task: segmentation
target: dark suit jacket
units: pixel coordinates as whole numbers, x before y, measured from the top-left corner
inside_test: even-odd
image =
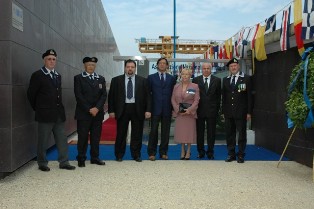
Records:
[[[197,111],[198,118],[203,118],[208,117],[206,118],[216,117],[218,116],[218,112],[220,108],[221,98],[221,79],[212,75],[209,83],[209,87],[207,92],[206,94],[205,87],[203,78],[203,74],[202,76],[195,77],[192,82],[198,84],[199,89],[200,93],[200,98]]]
[[[125,74],[112,78],[108,97],[108,112],[111,113],[115,113],[115,118],[118,119],[122,116],[124,109],[126,96],[125,93]],[[136,75],[135,76],[135,100],[136,110],[137,116],[141,119],[145,119],[145,112],[151,112],[151,98],[147,87],[147,83],[146,79],[140,76]]]
[[[224,117],[226,118],[245,119],[247,114],[252,114],[252,89],[251,80],[250,76],[244,74],[244,73],[240,72],[240,74],[235,86],[235,90],[232,90],[230,83],[231,76],[226,77],[223,79],[222,96],[222,105]]]
[[[74,77],[74,91],[76,99],[77,105],[76,103],[75,120],[89,120],[93,119],[98,120],[104,120],[104,106],[107,96],[106,85],[105,78],[95,73],[95,79],[93,80],[90,79],[85,72],[82,73]],[[94,117],[89,113],[89,110],[94,107],[95,107],[99,110],[98,114]]]
[[[45,67],[42,67],[41,69],[33,73],[30,80],[29,87],[27,93],[28,99],[32,107],[35,112],[35,120],[39,122],[57,122],[58,116],[61,117],[62,121],[65,121],[66,117],[65,116],[65,111],[62,102],[61,79],[61,75],[57,73],[56,78],[57,82],[55,84],[49,73]]]
[[[166,74],[166,79],[164,83],[162,85],[158,72],[153,74],[149,75],[147,79],[152,98],[152,116],[157,116],[163,114],[163,116],[171,116],[172,114],[172,108],[171,99],[173,88],[176,83],[176,82],[175,78],[171,75],[167,73]]]

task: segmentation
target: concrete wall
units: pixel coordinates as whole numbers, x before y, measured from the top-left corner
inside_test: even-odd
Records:
[[[30,77],[32,73],[40,68],[43,64],[41,56],[44,51],[49,48],[54,48],[58,55],[58,60],[56,70],[61,73],[63,86],[63,102],[65,106],[67,119],[66,124],[66,133],[70,134],[76,131],[76,123],[74,119],[75,101],[73,89],[73,77],[83,71],[82,58],[86,56],[95,56],[99,59],[96,71],[110,81],[112,77],[121,73],[121,64],[113,61],[112,55],[120,55],[107,18],[100,0],[80,0],[0,0],[0,6],[1,10],[0,17],[0,101],[0,173],[11,172],[36,156],[37,132],[37,124],[34,120],[34,114],[28,102],[26,94]],[[19,7],[23,14],[23,31],[19,30],[12,26],[12,4]]]
[[[291,29],[290,46],[291,48],[284,52],[280,51],[279,37],[280,31],[278,30],[270,34],[265,36],[266,51],[268,60],[260,61],[255,60],[255,74],[253,75],[254,85],[256,91],[253,116],[253,128],[255,131],[255,137],[256,144],[281,154],[282,153],[292,131],[292,129],[287,129],[285,105],[284,104],[287,99],[287,89],[292,69],[301,61],[301,57],[299,56],[295,42],[294,32],[292,24]],[[297,130],[292,139],[286,152],[286,156],[293,160],[311,167],[313,166],[313,156],[314,134],[314,129],[308,129],[306,130]],[[314,40],[308,40],[306,47],[311,46]]]

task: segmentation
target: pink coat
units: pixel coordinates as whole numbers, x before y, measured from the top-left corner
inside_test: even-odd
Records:
[[[199,90],[198,85],[190,82],[185,92],[183,92],[181,83],[179,83],[174,86],[174,87],[171,100],[173,108],[173,117],[177,117],[178,116],[179,108],[179,103],[183,103],[182,102],[191,104],[193,105],[187,109],[191,112],[191,116],[195,118],[197,118],[197,110],[200,97],[199,94]]]

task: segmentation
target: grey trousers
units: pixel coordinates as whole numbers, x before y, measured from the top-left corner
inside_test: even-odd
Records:
[[[46,156],[47,147],[48,141],[49,141],[51,136],[51,132],[53,133],[55,142],[58,152],[58,161],[60,166],[66,165],[69,164],[68,159],[68,149],[67,138],[65,134],[64,123],[65,122],[62,122],[60,118],[59,118],[57,122],[54,123],[50,123],[38,122],[38,135],[37,156],[37,162],[39,166],[47,166],[48,162]]]

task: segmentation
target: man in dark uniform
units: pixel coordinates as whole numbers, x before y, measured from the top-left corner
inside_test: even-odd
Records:
[[[105,78],[95,73],[96,65],[98,59],[95,57],[85,57],[83,60],[85,71],[82,73],[74,77],[74,90],[77,103],[76,105],[75,118],[77,120],[77,124],[78,142],[77,146],[78,152],[77,158],[79,167],[85,167],[86,153],[88,145],[88,139],[90,134],[90,147],[91,164],[105,165],[105,162],[99,159],[99,144],[101,135],[102,127],[102,122],[104,118],[104,105],[107,97],[106,86]]]
[[[244,163],[245,150],[247,141],[247,135],[246,128],[247,120],[251,120],[252,106],[252,96],[251,77],[239,71],[240,67],[238,59],[232,58],[226,65],[229,69],[230,75],[223,79],[222,96],[222,107],[225,120],[226,138],[227,143],[228,155],[226,162],[230,162],[237,159],[236,158],[235,148],[236,144],[236,134],[238,130],[238,144],[237,163]]]
[[[54,69],[56,64],[57,55],[54,49],[48,49],[42,56],[44,63],[44,67],[32,74],[27,93],[28,99],[35,113],[35,120],[38,121],[38,136],[37,159],[38,166],[41,171],[50,171],[46,157],[47,144],[50,138],[52,132],[53,132],[54,138],[58,151],[59,157],[58,155],[59,167],[61,169],[74,170],[76,166],[71,166],[68,161],[68,149],[67,138],[65,134],[64,125],[65,120],[66,120],[64,107],[62,103],[61,80],[61,75]]]
[[[202,75],[197,77],[193,79],[193,83],[198,84],[200,92],[200,98],[197,111],[197,142],[198,158],[204,158],[205,154],[204,144],[204,140],[205,122],[206,124],[207,136],[207,140],[208,148],[206,154],[209,160],[214,159],[214,149],[216,130],[216,124],[221,101],[221,79],[212,75],[211,72],[212,67],[210,63],[202,63]]]
[[[126,60],[125,65],[124,74],[113,78],[111,82],[108,98],[108,107],[109,117],[117,119],[117,133],[115,145],[115,154],[117,162],[121,162],[125,153],[126,145],[126,140],[129,122],[131,121],[131,136],[130,149],[132,158],[137,162],[142,162],[141,153],[143,130],[144,118],[151,118],[151,100],[146,79],[135,74],[136,68],[136,62],[133,60]]]

